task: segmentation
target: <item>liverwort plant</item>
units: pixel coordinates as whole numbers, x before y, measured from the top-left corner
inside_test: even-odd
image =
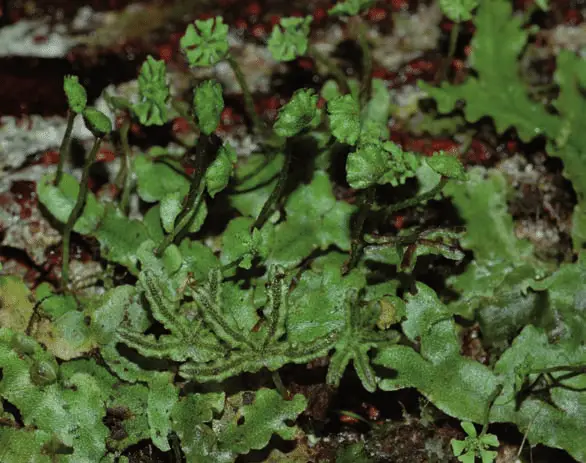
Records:
[[[264,126],[254,107],[253,98],[243,73],[238,63],[229,53],[228,32],[228,26],[223,23],[223,18],[219,16],[205,20],[197,20],[188,26],[184,35],[180,41],[181,48],[190,66],[196,66],[207,67],[212,66],[225,59],[233,71],[243,93],[246,111],[252,122],[254,130],[258,133],[263,133]]]
[[[58,187],[62,176],[63,159],[67,152],[70,141],[72,114],[82,113],[85,125],[95,137],[91,151],[87,156],[84,163],[79,193],[75,203],[64,226],[63,235],[62,271],[61,280],[63,288],[67,288],[69,277],[69,265],[70,237],[74,227],[86,203],[90,169],[95,159],[103,138],[111,132],[112,126],[110,119],[96,108],[86,107],[87,98],[85,90],[79,83],[77,76],[67,76],[64,81],[64,87],[70,110],[66,131],[63,139],[62,146],[67,148],[61,150],[59,162],[55,179],[56,184]]]
[[[285,159],[279,175],[277,183],[264,205],[252,228],[261,228],[272,213],[272,206],[280,199],[285,187],[291,164],[293,154],[292,150],[291,139],[313,124],[319,122],[320,114],[317,108],[317,96],[314,91],[308,89],[304,89],[296,92],[288,103],[282,107],[273,128],[276,135],[286,140],[284,150],[284,155]]]
[[[338,2],[329,10],[329,14],[334,15],[339,15],[356,16],[362,11],[373,5],[375,1],[373,0],[343,0],[345,1]]]
[[[462,463],[474,463],[478,456],[482,463],[491,463],[495,461],[497,455],[496,451],[489,449],[492,447],[498,447],[499,443],[498,439],[496,435],[483,432],[478,436],[475,426],[469,422],[461,422],[461,425],[467,434],[466,440],[457,440],[453,439],[451,442],[453,453]]]
[[[143,64],[138,78],[140,101],[131,107],[142,124],[147,126],[152,125],[161,125],[167,122],[168,118],[167,104],[169,97],[169,90],[167,82],[166,69],[164,61],[155,59],[149,55]]]
[[[56,175],[47,174],[36,184],[40,203],[63,228],[62,289],[45,280],[31,291],[19,277],[0,277],[0,461],[48,461],[121,461],[144,442],[180,462],[231,463],[252,451],[266,449],[268,461],[311,461],[313,450],[303,446],[313,432],[299,416],[308,409],[308,398],[290,393],[304,364],[321,365],[312,376],[335,389],[353,374],[357,385],[370,393],[412,388],[445,414],[461,422],[467,439],[451,441],[453,453],[461,462],[493,461],[498,438],[486,432],[490,422],[514,423],[531,442],[565,449],[580,461],[586,461],[583,426],[586,367],[584,304],[586,252],[561,265],[536,258],[533,244],[516,236],[505,176],[496,169],[466,168],[462,154],[440,151],[427,156],[394,142],[389,129],[394,110],[388,82],[372,77],[374,41],[363,13],[375,3],[370,0],[339,1],[328,11],[335,21],[347,22],[362,53],[361,75],[350,76],[311,44],[312,16],[283,18],[274,26],[266,46],[275,60],[287,63],[303,56],[313,58],[328,75],[321,89],[298,88],[287,96],[272,126],[255,112],[253,95],[230,48],[227,23],[219,16],[189,24],[180,42],[181,55],[191,68],[228,63],[239,83],[257,149],[244,157],[218,126],[225,104],[222,83],[211,75],[183,91],[173,88],[166,62],[148,55],[140,68],[136,96],[106,95],[106,101],[121,122],[114,134],[108,117],[87,104],[86,92],[74,75],[63,80],[70,111]],[[558,55],[556,114],[524,92],[516,59],[529,34],[504,0],[481,2],[441,2],[446,15],[458,22],[474,19],[478,29],[473,46],[477,74],[458,86],[425,87],[443,113],[457,109],[459,99],[466,103],[454,131],[485,116],[494,118],[498,132],[514,125],[524,141],[539,133],[548,136],[547,149],[561,157],[578,196],[575,217],[584,216],[581,118],[586,100],[582,95],[584,63],[568,52]],[[101,271],[87,292],[69,281],[69,247],[73,232],[98,244]],[[121,166],[113,182],[122,189],[120,197],[106,198],[89,190],[90,170],[102,142],[117,143]],[[190,137],[168,146],[131,147],[130,125],[163,126],[179,116],[189,125]],[[62,171],[74,118],[78,113],[95,138],[79,178]],[[462,348],[462,334],[477,325],[490,362],[477,361]],[[295,444],[295,454],[269,453],[274,434]],[[368,460],[366,448],[340,453],[342,459]],[[582,222],[574,224],[576,245],[582,242]],[[452,227],[452,216],[458,211],[461,227]],[[501,41],[516,38],[508,49]]]
[[[439,4],[443,14],[450,19],[454,23],[450,32],[450,37],[448,55],[448,59],[453,58],[456,48],[462,22],[470,20],[472,16],[472,11],[478,6],[479,0],[440,0]]]
[[[209,326],[217,337],[227,344],[226,358],[222,356],[207,364],[186,363],[181,370],[183,375],[200,381],[221,380],[235,375],[241,372],[254,372],[265,366],[272,372],[286,363],[304,363],[325,353],[331,348],[333,339],[331,335],[313,344],[305,345],[280,341],[286,333],[286,325],[288,306],[287,280],[279,268],[273,270],[269,280],[267,305],[265,309],[266,322],[260,330],[250,333],[243,333],[231,328],[222,315],[221,298],[221,286],[218,272],[212,273],[207,285],[195,292],[194,297],[203,319]]]
[[[87,96],[85,88],[80,84],[77,76],[65,76],[63,87],[67,98],[69,109],[66,128],[59,151],[59,159],[54,184],[58,185],[61,180],[65,159],[69,156],[69,152],[71,141],[71,134],[75,118],[78,114],[82,113],[86,106],[87,102]]]
[[[231,173],[230,148],[226,147],[221,150],[225,154],[220,154],[219,138],[213,134],[219,122],[220,114],[224,104],[220,86],[216,82],[206,81],[195,89],[193,102],[198,126],[201,132],[195,150],[194,172],[191,178],[189,191],[182,208],[177,215],[173,229],[165,238],[157,249],[157,254],[161,255],[164,251],[175,239],[177,235],[190,226],[196,218],[199,210],[203,207],[204,195],[204,190],[206,186],[206,174],[208,167],[214,166],[208,177],[219,183],[225,187]],[[212,183],[212,198],[218,190],[218,186]],[[213,164],[217,158],[219,163]],[[209,181],[207,187],[211,187]]]
[[[219,16],[205,20],[196,20],[193,24],[189,24],[184,35],[181,39],[180,43],[190,65],[195,66],[210,66],[214,65],[226,57],[229,47],[227,39],[228,30],[228,26],[223,23],[223,18]]]
[[[304,55],[308,49],[309,41],[308,37],[310,30],[310,25],[313,19],[310,15],[304,18],[292,17],[281,18],[280,23],[273,28],[271,35],[267,43],[268,48],[274,58],[280,61],[291,61],[300,56]]]

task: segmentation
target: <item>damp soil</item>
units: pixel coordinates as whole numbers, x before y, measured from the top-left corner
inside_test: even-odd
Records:
[[[96,99],[106,86],[135,79],[140,64],[148,53],[163,58],[178,69],[185,68],[177,51],[177,40],[187,23],[197,18],[222,14],[229,25],[238,29],[243,40],[261,45],[277,16],[312,14],[318,27],[326,29],[330,21],[322,14],[331,4],[326,0],[260,0],[174,1],[165,0],[155,4],[166,21],[155,21],[137,36],[136,31],[124,30],[115,40],[87,41],[60,58],[0,56],[0,114],[23,118],[35,114],[45,116],[66,115],[66,103],[62,89],[63,75],[76,73],[87,89],[90,100]],[[283,382],[291,393],[304,393],[310,404],[298,423],[308,433],[320,438],[317,443],[296,442],[313,461],[334,461],[339,449],[352,442],[364,442],[366,450],[376,461],[404,463],[456,461],[449,452],[450,439],[464,437],[458,422],[444,415],[412,390],[371,394],[365,391],[350,369],[337,390],[324,385],[327,358],[305,366],[286,366],[282,371]],[[520,193],[513,198],[510,208],[521,234],[531,240],[545,257],[562,261],[570,256],[569,222],[575,199],[571,186],[562,177],[560,163],[546,157],[543,139],[523,145],[512,131],[499,136],[490,121],[481,120],[473,127],[475,136],[463,158],[468,165],[496,166],[505,163],[507,175]],[[4,27],[24,19],[49,17],[53,24],[70,23],[81,6],[90,6],[97,12],[121,12],[131,2],[124,0],[95,0],[88,2],[57,0],[7,0],[1,16]],[[389,88],[399,89],[411,85],[418,79],[437,82],[444,72],[449,36],[449,23],[442,19],[437,50],[429,50],[391,70],[375,62],[373,75],[385,79]],[[272,75],[268,92],[255,92],[263,118],[271,120],[280,101],[301,86],[319,88],[323,80],[312,63],[298,59]],[[45,262],[35,262],[25,251],[7,246],[0,247],[0,259],[7,268],[16,268],[32,288],[44,281],[55,283],[61,257],[60,245],[47,247]],[[414,223],[457,226],[463,223],[448,201],[434,201],[422,216],[410,210],[394,218],[388,228],[396,230]],[[456,141],[448,136],[415,135],[399,121],[391,127],[392,139],[406,149],[430,154],[439,149],[458,149]],[[435,258],[423,259],[416,277],[447,297],[446,277],[462,271],[465,265]],[[393,32],[392,16],[400,9],[414,14],[420,5],[431,2],[403,1],[377,2],[378,16],[370,13],[368,18],[383,36]],[[581,22],[583,18],[576,13],[583,1],[553,1],[550,15],[536,14],[531,18],[542,27],[551,28],[560,23]],[[125,453],[131,463],[178,462],[174,452],[163,453],[146,439],[129,448]],[[39,207],[32,182],[14,181],[5,200],[15,202],[21,215]],[[512,462],[523,438],[513,426],[490,426],[503,443],[499,462]],[[338,45],[332,53],[349,75],[360,74],[360,50],[350,39]],[[490,354],[483,347],[477,326],[469,326],[462,331],[463,354],[487,364]],[[161,129],[131,132],[131,143],[146,146],[171,141],[176,124],[169,124]],[[72,255],[80,260],[100,260],[95,243],[74,234]],[[226,100],[232,118],[225,126],[227,131],[236,129],[229,122],[247,123],[240,95],[230,95]],[[572,462],[565,453],[538,446],[532,450],[533,462]],[[541,83],[550,82],[553,70],[548,59],[531,63],[531,74]],[[120,438],[120,410],[109,410],[104,420],[111,432],[111,439]],[[457,45],[455,60],[463,60],[474,30],[467,24]],[[468,69],[448,63],[447,79],[455,81],[463,79]],[[27,165],[51,164],[56,161],[43,152],[27,158]],[[342,179],[336,191],[338,198],[352,202],[353,193]],[[267,455],[260,452],[239,458],[241,462],[264,461]],[[536,237],[537,228],[550,231],[554,239],[547,241]],[[538,186],[525,174],[528,164],[541,180]],[[276,440],[270,446],[291,452],[291,444]],[[413,185],[408,184],[396,193],[398,199],[412,193]],[[433,110],[433,103],[422,101],[422,107]],[[520,10],[526,2],[518,1],[514,3]],[[0,225],[0,237],[7,233]],[[101,182],[95,179],[96,192]]]

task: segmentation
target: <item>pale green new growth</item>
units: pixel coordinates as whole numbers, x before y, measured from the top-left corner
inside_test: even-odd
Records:
[[[291,61],[300,56],[304,55],[307,51],[310,26],[312,20],[312,16],[307,16],[304,18],[293,17],[287,18],[281,18],[280,23],[274,27],[267,43],[268,48],[275,60],[282,61]]]
[[[499,443],[497,436],[493,434],[483,433],[478,435],[473,424],[469,422],[461,422],[461,426],[466,432],[468,436],[463,440],[458,440],[452,439],[451,444],[454,456],[457,456],[459,461],[463,463],[475,463],[477,455],[481,459],[482,463],[491,463],[495,461],[498,452],[490,449],[492,447],[498,447]]]
[[[72,75],[64,77],[64,82],[63,86],[68,102],[69,107],[73,112],[77,113],[81,113],[85,109],[87,102],[87,95],[84,87],[80,84],[77,76]]]
[[[296,135],[311,124],[315,117],[317,112],[317,103],[318,97],[312,89],[302,89],[295,92],[290,101],[281,108],[276,122],[273,127],[276,134],[282,137],[292,137]]]
[[[221,114],[224,108],[224,102],[222,94],[222,86],[217,82],[213,80],[206,80],[195,89],[193,103],[197,117],[200,130],[205,134],[209,135],[215,131],[219,123]]]
[[[415,176],[415,172],[420,163],[419,158],[413,153],[404,151],[397,145],[390,141],[382,143],[368,143],[360,144],[357,149],[348,156],[346,166],[348,183],[354,188],[367,188],[374,185],[390,184],[396,186],[404,183],[409,178]]]
[[[219,150],[215,159],[208,168],[205,174],[205,179],[208,193],[213,199],[216,194],[225,189],[229,182],[232,175],[233,169],[237,159],[236,153],[229,142],[225,142]]]
[[[448,154],[442,151],[441,151],[434,154],[433,156],[426,158],[427,164],[436,172],[445,177],[457,180],[466,180],[466,173],[464,167],[457,157]]]
[[[360,110],[359,103],[350,95],[343,95],[330,100],[327,105],[331,131],[338,141],[352,145],[356,143],[360,134]]]
[[[180,44],[190,66],[212,66],[224,58],[228,52],[229,46],[227,38],[228,26],[224,24],[221,16],[204,20],[197,20],[193,23],[189,24],[184,35],[180,40]]]
[[[147,126],[154,125],[161,125],[166,123],[168,119],[167,103],[170,95],[167,79],[166,70],[166,63],[162,60],[155,60],[150,54],[143,64],[138,78],[140,102],[132,106],[133,111],[135,112],[142,124]]]
[[[109,117],[102,112],[94,108],[90,107],[86,107],[82,113],[86,127],[90,130],[95,137],[99,138],[103,137],[108,134],[112,131],[112,123]]]

